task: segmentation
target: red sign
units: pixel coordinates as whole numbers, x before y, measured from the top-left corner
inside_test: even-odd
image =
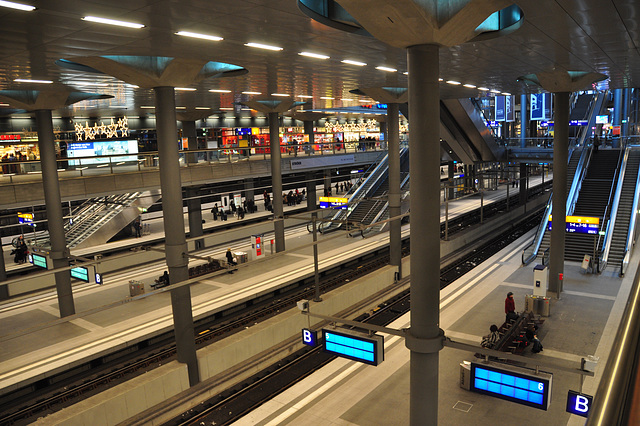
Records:
[[[612,126],[612,135],[616,135],[619,136],[621,132],[621,126],[619,125],[614,125],[616,126]]]
[[[261,239],[260,237],[256,237],[256,254],[257,256],[261,256],[262,249],[261,244]]]
[[[21,139],[21,135],[13,134],[15,135],[0,135],[0,140],[11,140],[20,141]]]

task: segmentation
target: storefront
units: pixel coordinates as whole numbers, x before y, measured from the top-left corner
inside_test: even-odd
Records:
[[[19,134],[4,134],[0,136],[0,160],[2,163],[2,174],[14,173],[16,174],[39,170],[40,165],[35,161],[39,161],[39,150],[37,142],[37,138],[30,137],[30,135],[26,138]],[[29,163],[17,164],[17,162],[27,162],[34,161],[34,163]]]

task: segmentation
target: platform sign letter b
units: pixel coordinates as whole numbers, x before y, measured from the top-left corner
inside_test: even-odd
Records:
[[[570,413],[578,415],[583,417],[587,417],[591,406],[593,401],[593,396],[588,395],[576,392],[570,390],[568,393],[566,411]]]
[[[309,346],[315,347],[317,344],[317,336],[316,332],[308,329],[302,329],[302,343]]]

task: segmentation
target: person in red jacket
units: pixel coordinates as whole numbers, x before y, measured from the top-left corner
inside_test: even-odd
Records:
[[[517,314],[515,312],[515,303],[512,292],[508,292],[507,296],[505,300],[505,310],[506,318],[505,322],[509,322],[510,319],[515,319],[517,318]]]

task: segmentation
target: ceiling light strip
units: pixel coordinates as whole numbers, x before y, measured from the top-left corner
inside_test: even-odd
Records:
[[[29,5],[22,4],[8,1],[1,0],[3,1],[0,1],[0,5],[1,7],[5,7],[15,9],[26,11],[31,11],[36,9],[36,7]]]
[[[258,43],[246,43],[245,46],[250,47],[258,48],[268,50],[277,51],[281,51],[284,49],[281,47],[275,46]]]
[[[194,38],[207,40],[212,41],[222,41],[223,39],[222,37],[191,32],[187,31],[179,31],[174,34],[181,36],[184,36]]]
[[[81,19],[90,22],[100,23],[124,27],[131,28],[139,29],[145,27],[145,25],[136,23],[129,22],[110,19],[92,16],[86,16]]]
[[[325,55],[319,54],[304,51],[297,54],[301,55],[299,56],[304,56],[319,59],[329,59],[330,57]]]

